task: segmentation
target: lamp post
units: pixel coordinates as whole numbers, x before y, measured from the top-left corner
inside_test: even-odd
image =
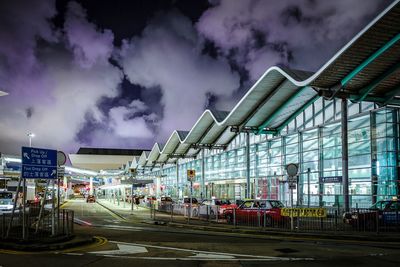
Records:
[[[29,147],[32,147],[32,138],[35,137],[35,134],[31,132],[30,131],[27,135],[29,139]]]

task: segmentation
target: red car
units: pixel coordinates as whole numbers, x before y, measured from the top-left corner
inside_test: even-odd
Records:
[[[280,201],[276,200],[254,199],[256,200],[247,200],[242,203],[239,207],[233,209],[229,209],[225,210],[225,216],[228,223],[233,224],[233,223],[246,225],[251,226],[271,226],[280,224],[287,223],[289,218],[281,215],[281,209],[285,207]]]

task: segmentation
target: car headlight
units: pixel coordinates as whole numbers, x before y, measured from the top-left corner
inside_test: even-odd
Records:
[[[352,214],[351,217],[351,219],[357,220],[358,219],[358,215],[356,214]]]

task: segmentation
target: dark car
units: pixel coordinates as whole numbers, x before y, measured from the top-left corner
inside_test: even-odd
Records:
[[[86,202],[89,203],[95,203],[96,201],[96,199],[94,195],[88,195],[87,199],[86,197]]]
[[[344,223],[350,224],[354,227],[368,229],[372,230],[379,226],[387,226],[400,225],[400,201],[396,200],[382,200],[377,202],[368,209],[357,209],[351,212],[344,213],[343,218]]]
[[[242,203],[239,207],[225,210],[225,215],[227,222],[231,224],[234,223],[242,224],[252,226],[261,226],[263,225],[268,226],[277,225],[283,223],[287,223],[289,217],[281,216],[281,209],[285,207],[280,201],[276,200],[268,200],[256,199],[254,200],[247,200]]]

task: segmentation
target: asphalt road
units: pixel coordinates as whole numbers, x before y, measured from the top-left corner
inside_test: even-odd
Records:
[[[87,203],[79,199],[68,202],[67,208],[75,210],[75,215],[80,225],[76,225],[76,233],[89,233],[100,238],[96,244],[62,251],[31,254],[0,254],[0,266],[151,266],[227,266],[231,267],[240,266],[314,266],[398,266],[400,262],[399,256],[400,248],[399,244],[352,241],[333,241],[314,239],[284,238],[257,236],[241,234],[208,232],[152,225],[144,223],[142,219],[134,216],[124,219],[96,203]]]

